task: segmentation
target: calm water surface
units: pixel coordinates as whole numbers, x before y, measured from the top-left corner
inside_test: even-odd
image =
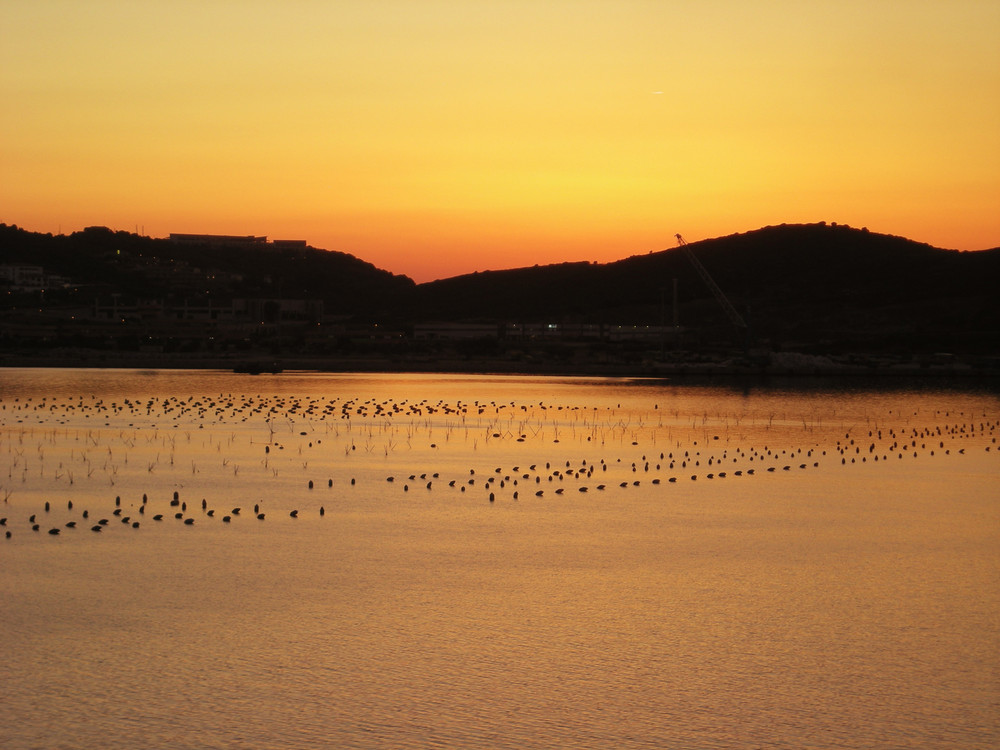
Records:
[[[619,380],[513,377],[285,374],[253,377],[226,373],[68,370],[2,370],[0,376],[0,513],[11,538],[0,538],[1,745],[6,748],[426,748],[996,747],[1000,740],[1000,400],[991,391],[930,388],[730,388]]]

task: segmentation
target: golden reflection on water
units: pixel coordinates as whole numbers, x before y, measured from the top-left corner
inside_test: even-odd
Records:
[[[990,393],[939,390],[748,390],[583,379],[292,375],[258,378],[217,373],[6,371],[0,385],[0,430],[7,540],[0,539],[0,613],[7,675],[0,710],[10,747],[734,747],[983,747],[997,744],[1000,697],[1000,512],[997,507],[999,401]]]

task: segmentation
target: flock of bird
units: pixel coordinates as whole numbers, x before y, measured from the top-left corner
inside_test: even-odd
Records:
[[[965,453],[970,448],[994,452],[1000,420],[985,413],[885,414],[860,424],[825,424],[787,414],[686,414],[654,404],[644,408],[484,401],[420,401],[219,394],[213,397],[159,397],[109,400],[96,397],[0,399],[0,450],[7,463],[1,486],[0,524],[7,539],[22,531],[58,536],[88,529],[97,535],[116,527],[139,529],[171,522],[186,525],[272,519],[276,512],[290,519],[325,516],[327,503],[337,503],[336,491],[317,501],[317,488],[382,484],[371,492],[380,498],[441,489],[485,501],[559,498],[569,493],[610,492],[686,482],[733,479],[819,468],[822,463],[843,465]],[[186,499],[204,473],[235,486],[246,480],[257,499],[240,503]],[[273,480],[283,502],[265,502],[265,481]],[[415,462],[439,462],[433,469],[405,470]],[[183,498],[176,484],[191,461]],[[149,486],[131,500],[128,493],[145,480]],[[537,458],[541,446],[546,446],[545,461]],[[24,489],[27,507],[17,496]],[[323,479],[307,478],[323,470]]]
[[[130,515],[124,515],[120,496],[115,497],[113,510],[110,515],[122,524],[137,529],[142,524],[138,517],[145,517],[148,504],[148,495],[143,494],[141,503],[135,512],[139,515],[134,518]],[[170,504],[171,510],[169,514],[186,525],[194,525],[195,517],[187,514],[187,503],[180,500],[179,494],[176,490]],[[83,509],[80,514],[81,521],[93,523],[90,529],[94,532],[101,532],[111,523],[111,519],[104,517],[95,520],[91,519],[89,510]],[[54,526],[48,529],[49,535],[58,535],[65,529],[77,529],[78,520],[68,520],[62,527]],[[234,507],[227,513],[220,516],[222,523],[230,523],[233,517],[241,515],[242,507]],[[39,513],[34,513],[28,519],[32,531],[39,532],[41,528]],[[208,507],[207,500],[203,499],[201,503],[201,510],[206,518],[216,517],[216,509]],[[266,514],[260,510],[260,505],[255,503],[253,511],[257,520],[265,520]],[[168,513],[152,513],[147,517],[155,522],[163,521]],[[43,509],[46,514],[51,511],[51,503],[46,501]],[[0,517],[0,526],[7,526],[7,517]],[[73,501],[69,500],[67,504],[67,511],[74,510]],[[292,510],[289,515],[293,518],[298,518],[298,510]],[[325,509],[321,506],[318,512],[321,516],[325,514]],[[6,538],[11,538],[13,532],[6,530]]]

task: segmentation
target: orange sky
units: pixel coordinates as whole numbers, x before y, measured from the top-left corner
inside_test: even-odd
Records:
[[[778,223],[833,221],[970,251],[1000,245],[1000,4],[994,0],[491,0],[144,0],[2,0],[0,18],[0,221],[35,231],[67,233],[95,223],[164,237],[171,232],[246,234],[307,240],[314,246],[340,250],[420,281],[474,271],[571,260],[607,261],[672,246],[676,231],[693,241]]]

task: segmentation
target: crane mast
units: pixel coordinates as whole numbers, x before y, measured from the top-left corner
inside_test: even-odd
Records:
[[[733,324],[743,330],[747,330],[747,324],[705,268],[697,258],[679,232],[676,236],[678,246],[682,249],[694,268],[713,294]]]

